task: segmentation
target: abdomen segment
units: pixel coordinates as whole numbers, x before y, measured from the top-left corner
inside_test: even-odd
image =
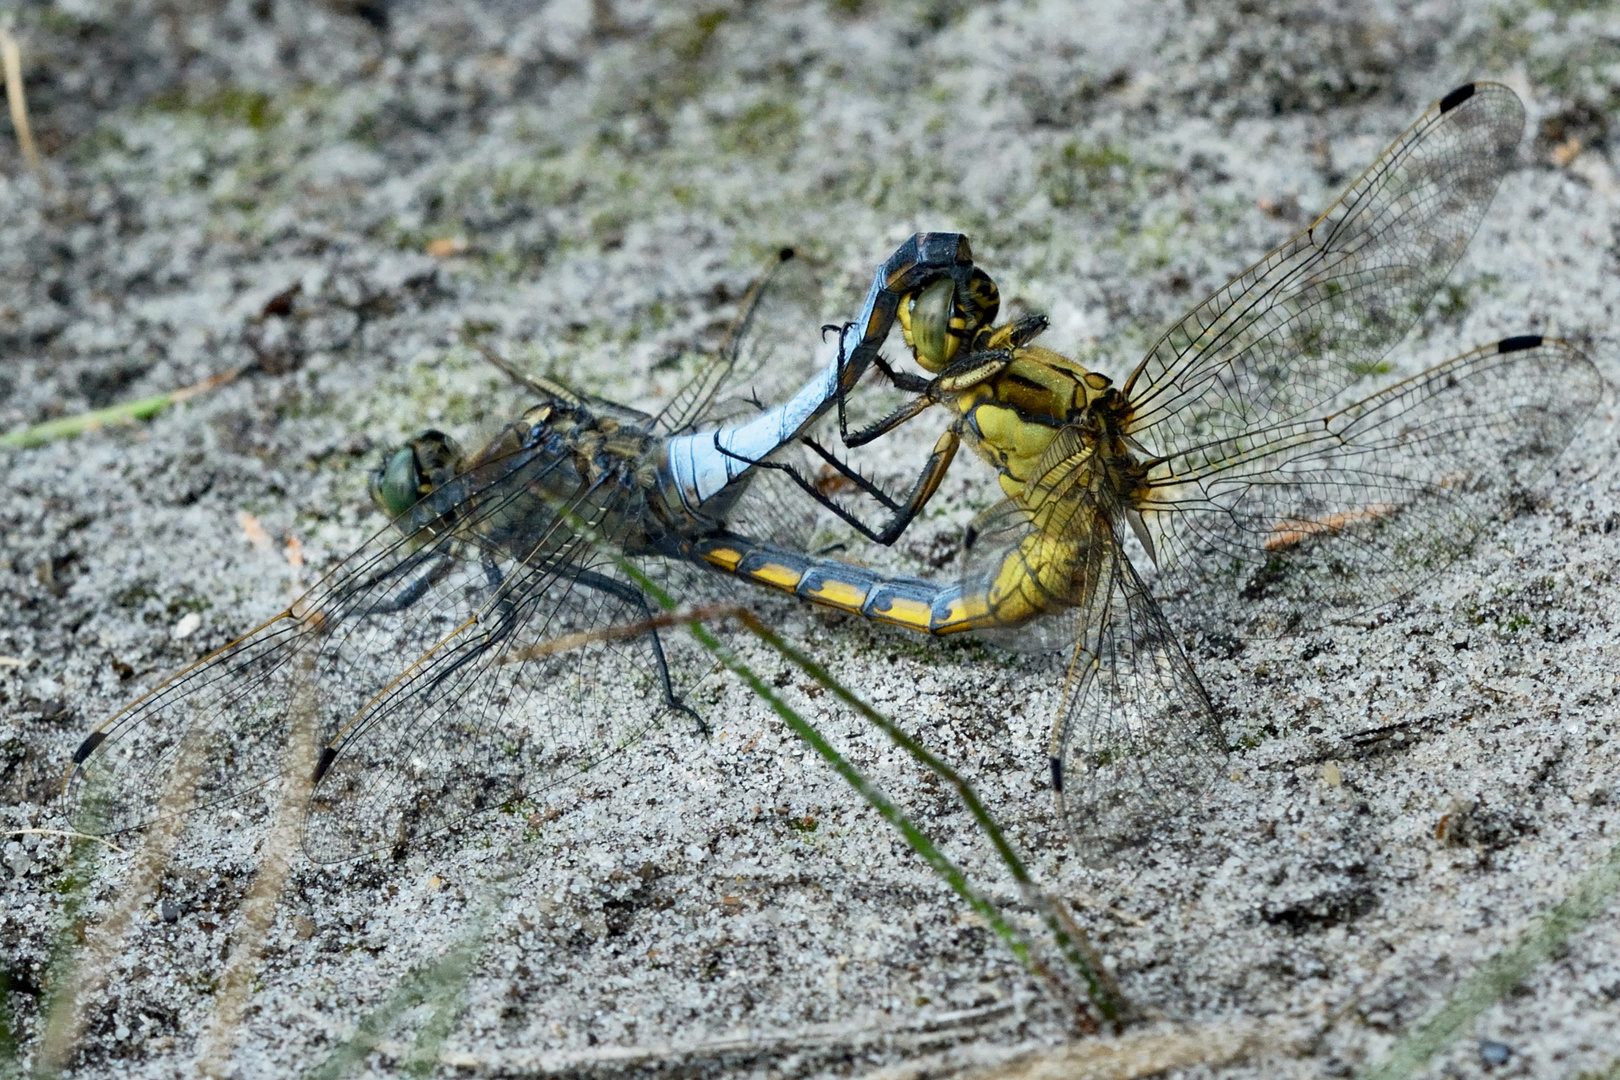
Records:
[[[730,536],[697,541],[694,553],[712,566],[752,582],[789,593],[815,604],[862,616],[873,621],[937,637],[982,628],[987,623],[969,610],[960,585],[943,586],[920,578],[888,576],[831,559],[814,557],[773,544]]]

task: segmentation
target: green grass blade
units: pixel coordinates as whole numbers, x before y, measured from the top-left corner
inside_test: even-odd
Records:
[[[411,1076],[429,1076],[438,1065],[439,1049],[459,1019],[465,998],[465,990],[504,892],[499,891],[485,901],[451,947],[437,962],[408,972],[382,1002],[360,1020],[354,1033],[334,1048],[323,1061],[304,1075],[306,1080],[337,1080],[354,1068],[361,1065],[403,1014],[424,1004],[431,1005],[431,1014],[420,1028],[404,1067]]]
[[[823,667],[767,629],[752,613],[740,607],[732,611],[751,631],[882,730],[923,765],[951,783],[1020,886],[1023,895],[1041,915],[1061,955],[1085,985],[1085,993],[1099,1012],[1117,1026],[1125,1013],[1125,1002],[1072,917],[1038,889],[1014,850],[971,786],[955,770],[838,682]],[[874,785],[837,752],[821,733],[788,705],[702,625],[698,618],[686,624],[699,642],[757,694],[859,794],[902,833],[907,842],[995,930],[1026,968],[1063,988],[1061,981],[1032,955],[1028,945],[999,911],[969,882],[965,874]],[[677,601],[626,559],[614,557],[621,569],[666,612],[676,611]]]
[[[0,436],[0,446],[23,449],[42,446],[59,439],[71,437],[109,426],[149,419],[169,407],[234,380],[242,369],[233,369],[215,375],[196,384],[173,391],[26,427]]]
[[[1040,970],[1026,942],[993,905],[973,888],[966,876],[883,792],[842,756],[820,732],[774,692],[761,677],[751,670],[700,623],[692,622],[688,628],[695,638],[777,713],[794,733],[814,750],[870,805],[902,834],[906,841],[1005,942],[1020,962],[1033,971]]]
[[[744,614],[743,623],[754,633],[880,730],[916,760],[952,786],[1020,888],[1022,895],[1040,914],[1060,953],[1085,984],[1087,996],[1106,1019],[1117,1024],[1125,1012],[1122,996],[1081,931],[1056,903],[1040,890],[1001,829],[970,784],[957,771],[888,718],[839,683],[823,666],[764,626],[757,618]]]
[[[41,1036],[36,1046],[35,1076],[56,1076],[66,1065],[65,1057],[75,1039],[52,1039],[58,1033],[72,1033],[72,1013],[78,1006],[76,991],[79,981],[81,913],[88,902],[96,876],[101,851],[96,843],[76,841],[68,866],[55,886],[62,896],[62,923],[52,944],[39,1011]]]

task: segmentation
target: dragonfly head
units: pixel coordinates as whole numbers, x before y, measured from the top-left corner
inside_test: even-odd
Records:
[[[405,444],[387,453],[382,464],[371,476],[369,488],[373,500],[392,517],[397,517],[412,507],[422,498],[455,476],[459,470],[462,454],[461,449],[454,439],[438,431],[430,430],[420,434]]]
[[[964,341],[973,342],[992,323],[999,308],[999,291],[990,276],[975,266],[964,284],[949,277],[943,277],[902,300],[897,313],[906,342],[922,367],[931,372],[940,372],[953,359]]]

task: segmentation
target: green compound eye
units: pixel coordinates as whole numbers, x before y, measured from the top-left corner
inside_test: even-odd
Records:
[[[408,444],[393,451],[386,459],[383,466],[371,476],[370,491],[373,500],[392,516],[398,516],[411,508],[421,496],[421,475],[417,466],[416,453],[412,445]]]
[[[924,367],[937,371],[947,363],[955,349],[956,339],[950,332],[955,296],[955,284],[950,278],[942,278],[916,296],[911,303],[909,326],[912,345]]]
[[[394,518],[413,507],[422,498],[452,480],[462,470],[462,449],[454,439],[435,430],[427,430],[388,454],[381,468],[371,475],[370,492],[374,501]]]

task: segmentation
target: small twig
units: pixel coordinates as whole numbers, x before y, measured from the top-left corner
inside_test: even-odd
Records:
[[[743,1058],[762,1061],[834,1049],[858,1061],[860,1052],[869,1048],[910,1054],[959,1045],[970,1040],[1018,1030],[1022,1018],[1014,1006],[1005,1000],[985,1006],[938,1012],[920,1009],[897,1015],[867,1014],[830,1022],[808,1023],[793,1028],[774,1028],[751,1025],[692,1036],[683,1031],[682,1037],[661,1043],[611,1044],[565,1048],[532,1045],[444,1050],[437,1061],[460,1073],[533,1077],[582,1074],[628,1075],[637,1070],[698,1075],[721,1071],[724,1064]]]
[[[630,639],[652,631],[728,617],[739,617],[747,610],[735,604],[713,604],[689,609],[683,609],[629,623],[617,624],[595,630],[567,634],[507,653],[500,657],[497,663],[506,664],[528,661],[574,650],[593,643]]]
[[[214,375],[195,384],[170,392],[31,426],[0,436],[0,446],[25,449],[44,445],[61,438],[72,437],[110,425],[148,419],[170,406],[179,403],[228,383],[238,377],[244,369],[234,368]]]
[[[125,851],[103,837],[76,831],[40,828],[25,828],[0,832],[0,836],[41,835],[50,835],[64,837],[76,840],[83,840],[92,841],[100,844],[122,855]]]
[[[5,84],[11,118],[22,155],[29,169],[38,176],[43,184],[49,186],[49,179],[44,172],[42,160],[35,145],[29,121],[22,79],[20,49],[14,35],[0,27],[0,66],[3,66]]]
[[[1282,1023],[1260,1024],[1213,1024],[1145,1031],[1115,1039],[1090,1039],[1033,1049],[1013,1048],[1003,1059],[953,1073],[959,1080],[1031,1080],[1038,1077],[1062,1077],[1068,1080],[1136,1080],[1191,1066],[1218,1066],[1281,1054],[1296,1055],[1301,1052],[1301,1039],[1294,1030]],[[891,1068],[867,1074],[863,1080],[890,1080],[901,1075],[917,1075],[916,1061],[911,1072]]]
[[[288,769],[283,776],[281,790],[276,800],[274,821],[262,849],[260,863],[241,906],[241,920],[233,935],[229,956],[219,983],[214,1015],[195,1063],[198,1075],[214,1078],[226,1076],[283,889],[291,873],[303,813],[314,779],[309,769]],[[314,761],[319,744],[318,705],[312,679],[314,655],[306,649],[299,689],[290,707],[291,727],[286,751],[290,761]]]

